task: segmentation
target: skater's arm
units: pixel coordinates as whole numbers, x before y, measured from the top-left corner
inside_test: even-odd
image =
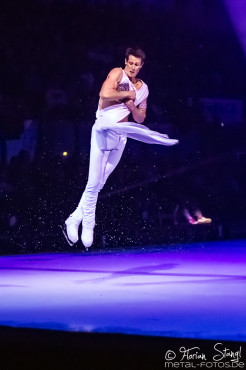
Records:
[[[127,100],[125,103],[129,109],[130,109],[134,120],[138,123],[143,123],[146,117],[147,97],[137,108],[134,104],[134,101],[131,99]]]
[[[100,98],[107,101],[115,101],[120,102],[126,99],[131,99],[135,100],[136,96],[136,94],[134,90],[123,91],[119,91],[117,90],[118,86],[119,81],[120,82],[122,74],[122,69],[120,68],[115,68],[110,71],[110,72],[107,78],[104,82],[102,86],[101,90],[99,94]]]

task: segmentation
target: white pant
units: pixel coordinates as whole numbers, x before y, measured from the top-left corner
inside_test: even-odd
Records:
[[[98,196],[99,191],[102,189],[107,179],[119,162],[125,147],[127,139],[126,135],[118,134],[110,130],[98,131],[94,124],[92,128],[91,141],[89,172],[88,181],[80,202],[79,207],[83,207],[83,226],[89,228],[93,228],[95,224],[95,213]]]
[[[89,175],[87,184],[77,209],[83,209],[83,227],[92,228],[95,226],[95,210],[99,191],[102,189],[107,179],[119,162],[126,144],[127,137],[147,143],[151,144],[168,145],[175,145],[179,141],[175,139],[171,139],[166,135],[149,129],[145,126],[134,122],[117,122],[101,118],[97,119],[92,129],[91,143],[90,158]]]

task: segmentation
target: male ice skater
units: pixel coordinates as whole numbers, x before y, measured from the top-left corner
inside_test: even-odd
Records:
[[[69,244],[72,245],[78,241],[78,228],[82,221],[82,233],[81,238],[83,244],[87,250],[93,244],[93,232],[95,224],[95,213],[98,194],[103,187],[107,179],[119,162],[126,144],[127,137],[147,143],[153,144],[170,145],[178,144],[178,140],[169,139],[168,136],[151,130],[141,124],[145,120],[147,107],[148,87],[143,81],[137,78],[137,76],[144,63],[145,58],[145,54],[140,48],[127,48],[125,56],[125,68],[115,68],[111,70],[103,84],[100,91],[98,109],[96,113],[96,121],[92,128],[89,171],[88,181],[86,187],[79,203],[75,210],[67,219],[63,227],[63,232]],[[135,122],[128,122],[128,118],[131,113]]]

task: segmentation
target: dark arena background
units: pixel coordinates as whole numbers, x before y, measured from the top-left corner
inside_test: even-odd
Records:
[[[2,0],[0,8],[0,370],[19,369],[129,369],[202,368],[245,368],[246,358],[246,123],[246,0]],[[129,139],[121,161],[100,193],[96,215],[95,241],[87,253],[80,241],[72,247],[68,246],[59,227],[77,205],[86,184],[88,174],[91,128],[95,120],[100,88],[108,73],[114,67],[124,67],[125,49],[130,46],[140,46],[146,53],[146,61],[139,75],[148,85],[150,92],[145,124],[150,128],[180,140],[179,144],[173,147],[143,144]]]

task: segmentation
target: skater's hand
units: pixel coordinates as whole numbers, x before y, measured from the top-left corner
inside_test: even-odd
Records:
[[[128,98],[129,100],[133,100],[133,102],[136,98],[136,94],[135,90],[129,90],[128,93]]]
[[[132,111],[135,107],[134,102],[134,100],[130,99],[129,99],[125,101],[126,106]]]

